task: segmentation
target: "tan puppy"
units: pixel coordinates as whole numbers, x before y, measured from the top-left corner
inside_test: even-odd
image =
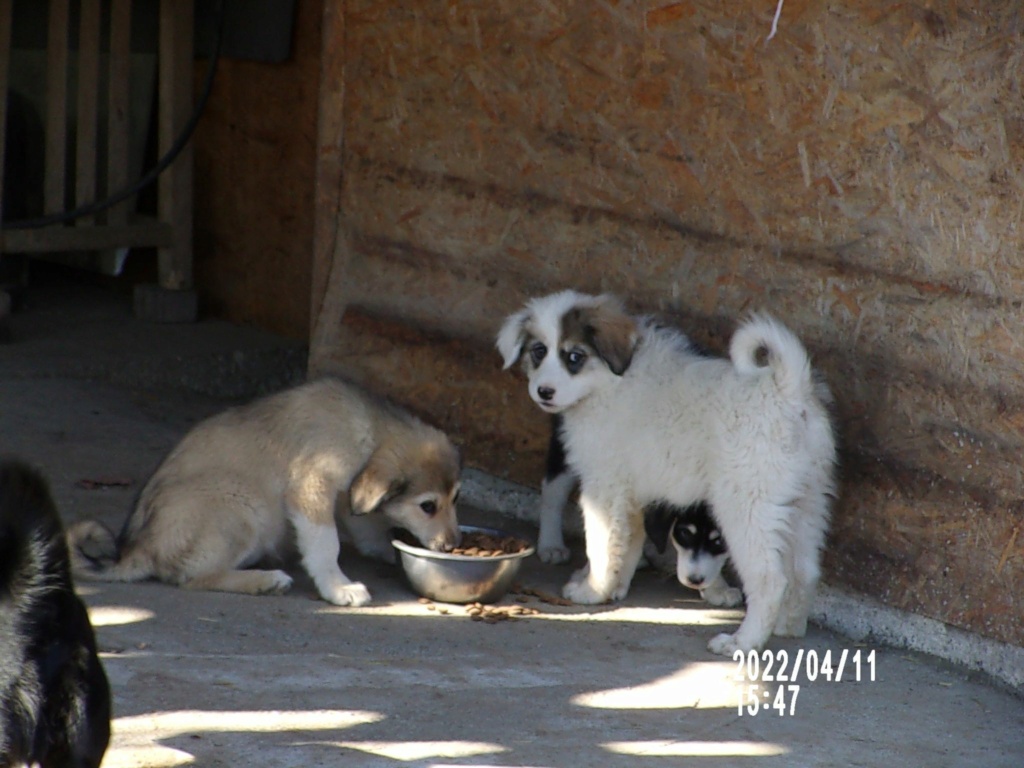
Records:
[[[443,432],[341,380],[324,378],[230,410],[197,424],[168,456],[144,488],[116,543],[110,531],[92,520],[74,525],[68,532],[76,572],[90,578],[111,581],[135,581],[153,577],[185,588],[258,594],[284,592],[293,581],[284,571],[246,569],[260,561],[280,555],[293,530],[302,562],[323,599],[336,605],[363,605],[371,599],[366,587],[347,578],[338,565],[339,543],[335,511],[360,551],[394,560],[387,531],[391,525],[407,529],[431,550],[455,547],[459,538],[455,504],[459,489],[460,458]],[[370,514],[377,520],[353,517]]]

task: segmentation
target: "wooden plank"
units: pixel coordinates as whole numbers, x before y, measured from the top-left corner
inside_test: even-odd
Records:
[[[67,116],[69,36],[69,0],[50,0],[47,51],[46,122],[44,197],[46,213],[59,213],[65,209],[65,188],[67,172]]]
[[[171,227],[165,223],[153,221],[148,223],[117,225],[65,227],[55,227],[27,230],[0,231],[0,253],[42,253],[59,251],[98,250],[120,247],[170,247],[174,241],[174,234]]]
[[[323,360],[314,356],[313,351],[327,352],[337,344],[335,336],[340,330],[340,320],[344,312],[346,276],[350,261],[352,245],[348,238],[342,214],[341,197],[343,164],[342,141],[344,129],[344,26],[344,5],[326,2],[323,7],[320,81],[317,135],[317,160],[315,200],[314,245],[310,316],[310,373],[314,375]]]
[[[111,6],[109,62],[108,115],[107,195],[118,192],[128,184],[130,87],[131,41],[131,0],[112,0]],[[111,224],[124,224],[133,205],[134,197],[107,210],[107,222]]]
[[[422,327],[363,312],[353,304],[342,320],[344,327],[339,346],[325,355],[321,372],[344,375],[406,407],[427,421],[441,427],[463,445],[473,447],[464,455],[468,465],[478,467],[523,484],[537,486],[542,478],[550,421],[532,402],[516,372],[502,370],[491,342],[445,338]],[[431,370],[430,376],[420,375],[423,370]]]
[[[736,319],[751,310],[769,311],[785,321],[803,338],[826,349],[857,349],[857,356],[883,352],[891,365],[920,374],[945,371],[954,387],[1021,393],[1019,338],[1024,338],[1024,307],[1015,301],[933,281],[902,279],[883,267],[871,271],[845,264],[846,249],[769,250],[721,238],[702,238],[677,230],[659,216],[638,218],[541,197],[535,193],[426,173],[410,173],[391,163],[378,164],[361,158],[346,167],[346,184],[359,192],[348,196],[346,213],[359,253],[346,279],[376,302],[388,297],[443,319],[447,329],[475,327],[467,318],[476,315],[478,324],[515,308],[528,296],[569,287],[592,292],[611,291],[624,295],[643,312],[663,312],[699,317],[704,328],[713,320],[728,334]],[[459,291],[457,304],[443,299],[456,276],[468,276],[475,290]],[[642,242],[643,258],[628,258],[623,246]],[[404,294],[417,272],[420,289]]]
[[[871,461],[852,459],[842,467],[844,493],[837,503],[824,565],[829,583],[874,595],[904,610],[926,615],[956,626],[970,627],[1000,641],[1020,645],[1024,639],[1019,604],[1020,584],[1024,583],[1024,561],[1012,533],[1020,528],[1020,501],[980,502],[956,483],[943,483]],[[885,577],[865,579],[866,573]]]
[[[159,110],[158,143],[161,156],[171,147],[190,115],[192,108],[193,23],[194,11],[193,0],[160,0],[159,57]],[[161,287],[176,290],[191,289],[193,284],[192,201],[193,145],[189,142],[169,169],[162,174],[159,181],[158,217],[173,227],[175,235],[173,247],[161,248],[158,255],[158,281]]]
[[[13,0],[0,0],[0,221],[2,221],[4,209],[3,195],[6,139],[7,109],[8,80],[11,34],[11,23]]]
[[[101,11],[100,0],[82,0],[80,10],[80,22],[78,40],[77,123],[76,158],[76,205],[89,204],[97,199],[97,155],[99,76],[100,18]],[[90,221],[92,217],[82,217],[78,222],[85,223]]]
[[[875,458],[971,488],[972,492],[1015,497],[1024,481],[1019,455],[1024,451],[1024,385],[1018,377],[1002,376],[998,388],[977,386],[969,399],[963,396],[965,383],[954,366],[931,370],[922,359],[916,369],[901,344],[930,306],[920,303],[916,315],[893,327],[892,335],[872,331],[871,340],[850,357],[836,353],[837,337],[816,332],[801,334],[814,355],[816,365],[839,395],[838,422],[841,434],[859,450]],[[525,288],[525,279],[508,269],[412,247],[410,243],[363,238],[357,229],[353,239],[355,256],[344,276],[352,296],[346,309],[429,330],[441,338],[477,340],[484,345],[492,339],[502,312],[516,307],[505,305],[510,288],[517,297],[544,292],[544,287]],[[714,321],[686,304],[658,315],[676,323],[707,348],[723,353],[739,314],[723,322],[714,344],[707,336]],[[970,311],[981,325],[1006,325],[1014,335],[1023,335],[1020,313],[999,305],[970,308],[969,298],[957,297],[944,311],[953,317]],[[641,311],[656,309],[660,291],[644,288],[625,297]],[[799,284],[788,289],[790,301],[778,290],[774,296],[783,305],[807,295]],[[550,220],[538,215],[532,226],[555,229]],[[561,274],[552,283],[558,286],[572,284],[569,277]],[[329,359],[331,350],[317,350],[317,360]],[[642,268],[635,269],[637,278],[647,283]],[[426,368],[425,377],[432,378],[435,371]],[[824,282],[827,272],[815,281]]]
[[[1016,499],[979,496],[972,487],[872,457],[847,456],[843,468],[843,492],[835,505],[833,543],[826,554],[826,575],[831,584],[842,584],[886,600],[902,608],[968,627],[972,624],[971,607],[988,606],[986,633],[1000,641],[1020,644],[1022,636],[1014,590],[1004,587],[1024,580],[1024,559],[1011,552],[1007,534],[1020,522],[1020,502]],[[338,346],[324,357],[322,371],[342,374],[412,409],[421,417],[456,436],[468,465],[535,488],[543,477],[549,422],[529,399],[521,372],[502,371],[489,344],[431,333],[420,323],[406,323],[389,316],[366,313],[353,303],[342,320],[345,327]],[[865,569],[888,576],[885,580],[863,580]]]
[[[319,318],[335,334],[328,350],[315,335],[310,358],[362,378],[398,399],[418,404],[465,440],[467,458],[534,485],[542,476],[545,426],[514,373],[481,377],[473,366],[498,366],[492,337],[503,316],[529,296],[568,287],[621,293],[635,308],[683,319],[699,341],[720,353],[743,314],[764,309],[781,318],[806,341],[834,390],[844,469],[827,574],[885,601],[1006,642],[1024,642],[1018,597],[1024,584],[1024,553],[1016,536],[1024,506],[1024,380],[1024,271],[1021,218],[1019,51],[1016,4],[974,2],[971,15],[938,3],[927,30],[912,7],[860,0],[839,17],[822,4],[805,4],[782,45],[762,46],[765,28],[757,2],[686,3],[686,16],[654,24],[645,4],[588,3],[586,13],[541,13],[542,3],[443,4],[411,0],[401,10],[369,0],[347,0],[342,57],[322,77],[344,81],[345,123],[318,145],[345,152],[340,206],[355,253],[339,276],[353,300],[343,317]],[[814,73],[793,64],[793,50],[822,64]],[[492,397],[461,414],[464,381],[470,396]],[[421,341],[406,331],[431,329]]]
[[[312,276],[323,265],[314,265],[314,228],[316,223],[318,103],[325,4],[320,0],[301,0],[295,4],[294,48],[289,61],[273,65],[222,56],[217,68],[215,91],[202,117],[195,141],[194,225],[196,282],[225,319],[248,323],[297,339],[310,340],[312,310],[321,302],[311,294]],[[198,47],[204,25],[197,5],[196,36]],[[204,74],[206,61],[196,59],[197,76]],[[344,3],[330,3],[339,10]]]

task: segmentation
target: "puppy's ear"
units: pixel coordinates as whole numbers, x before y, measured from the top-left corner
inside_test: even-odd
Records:
[[[586,310],[586,321],[587,341],[614,374],[621,375],[626,371],[631,363],[638,339],[638,331],[635,319],[627,313],[620,302],[613,296],[603,295],[595,306]]]
[[[404,475],[393,453],[384,449],[378,448],[352,482],[349,491],[350,507],[353,514],[360,515],[373,512],[386,502],[407,491],[409,481]]]
[[[673,527],[677,519],[676,509],[669,505],[662,503],[655,503],[646,507],[644,511],[644,525],[646,534],[655,546],[659,554],[664,554]]]
[[[503,369],[508,369],[519,359],[527,336],[525,327],[530,315],[529,310],[524,308],[508,317],[499,332],[496,342],[496,346],[504,360]]]

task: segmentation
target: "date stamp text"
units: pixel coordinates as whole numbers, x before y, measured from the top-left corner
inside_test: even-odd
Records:
[[[795,716],[802,684],[853,682],[876,682],[876,651],[842,649],[836,650],[799,649],[792,654],[786,650],[736,651],[731,658],[735,664],[734,681],[741,684],[741,694],[737,707],[738,716],[774,713],[780,716]]]

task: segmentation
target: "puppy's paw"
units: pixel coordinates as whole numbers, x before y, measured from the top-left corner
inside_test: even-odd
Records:
[[[248,570],[242,572],[252,577],[244,591],[254,595],[280,595],[292,588],[292,578],[283,570]]]
[[[266,571],[265,583],[261,585],[258,594],[270,594],[274,595],[281,594],[289,590],[293,582],[293,578],[283,571],[279,570]]]
[[[624,599],[628,593],[630,585],[628,584],[619,584],[613,591],[610,597],[610,601],[616,601]]]
[[[587,580],[589,573],[589,563],[583,567],[575,571],[570,578],[566,588],[572,585],[579,584]]]
[[[351,584],[335,586],[326,594],[322,594],[323,598],[334,605],[358,607],[368,604],[371,600],[371,596],[367,588],[361,583],[356,582]]]
[[[593,605],[608,602],[609,596],[601,593],[592,587],[588,580],[581,580],[579,581],[570,581],[563,589],[563,596],[574,603],[586,605]]]
[[[723,633],[716,636],[710,640],[707,647],[710,652],[717,655],[728,656],[732,656],[735,651],[740,650],[745,650],[740,647],[736,640],[735,635]]]
[[[718,607],[735,607],[743,604],[743,595],[741,589],[730,587],[723,590],[704,590],[701,594],[703,599],[710,605]]]
[[[550,564],[559,564],[567,562],[570,559],[571,553],[568,547],[562,546],[542,546],[538,548],[538,556],[542,562]]]

